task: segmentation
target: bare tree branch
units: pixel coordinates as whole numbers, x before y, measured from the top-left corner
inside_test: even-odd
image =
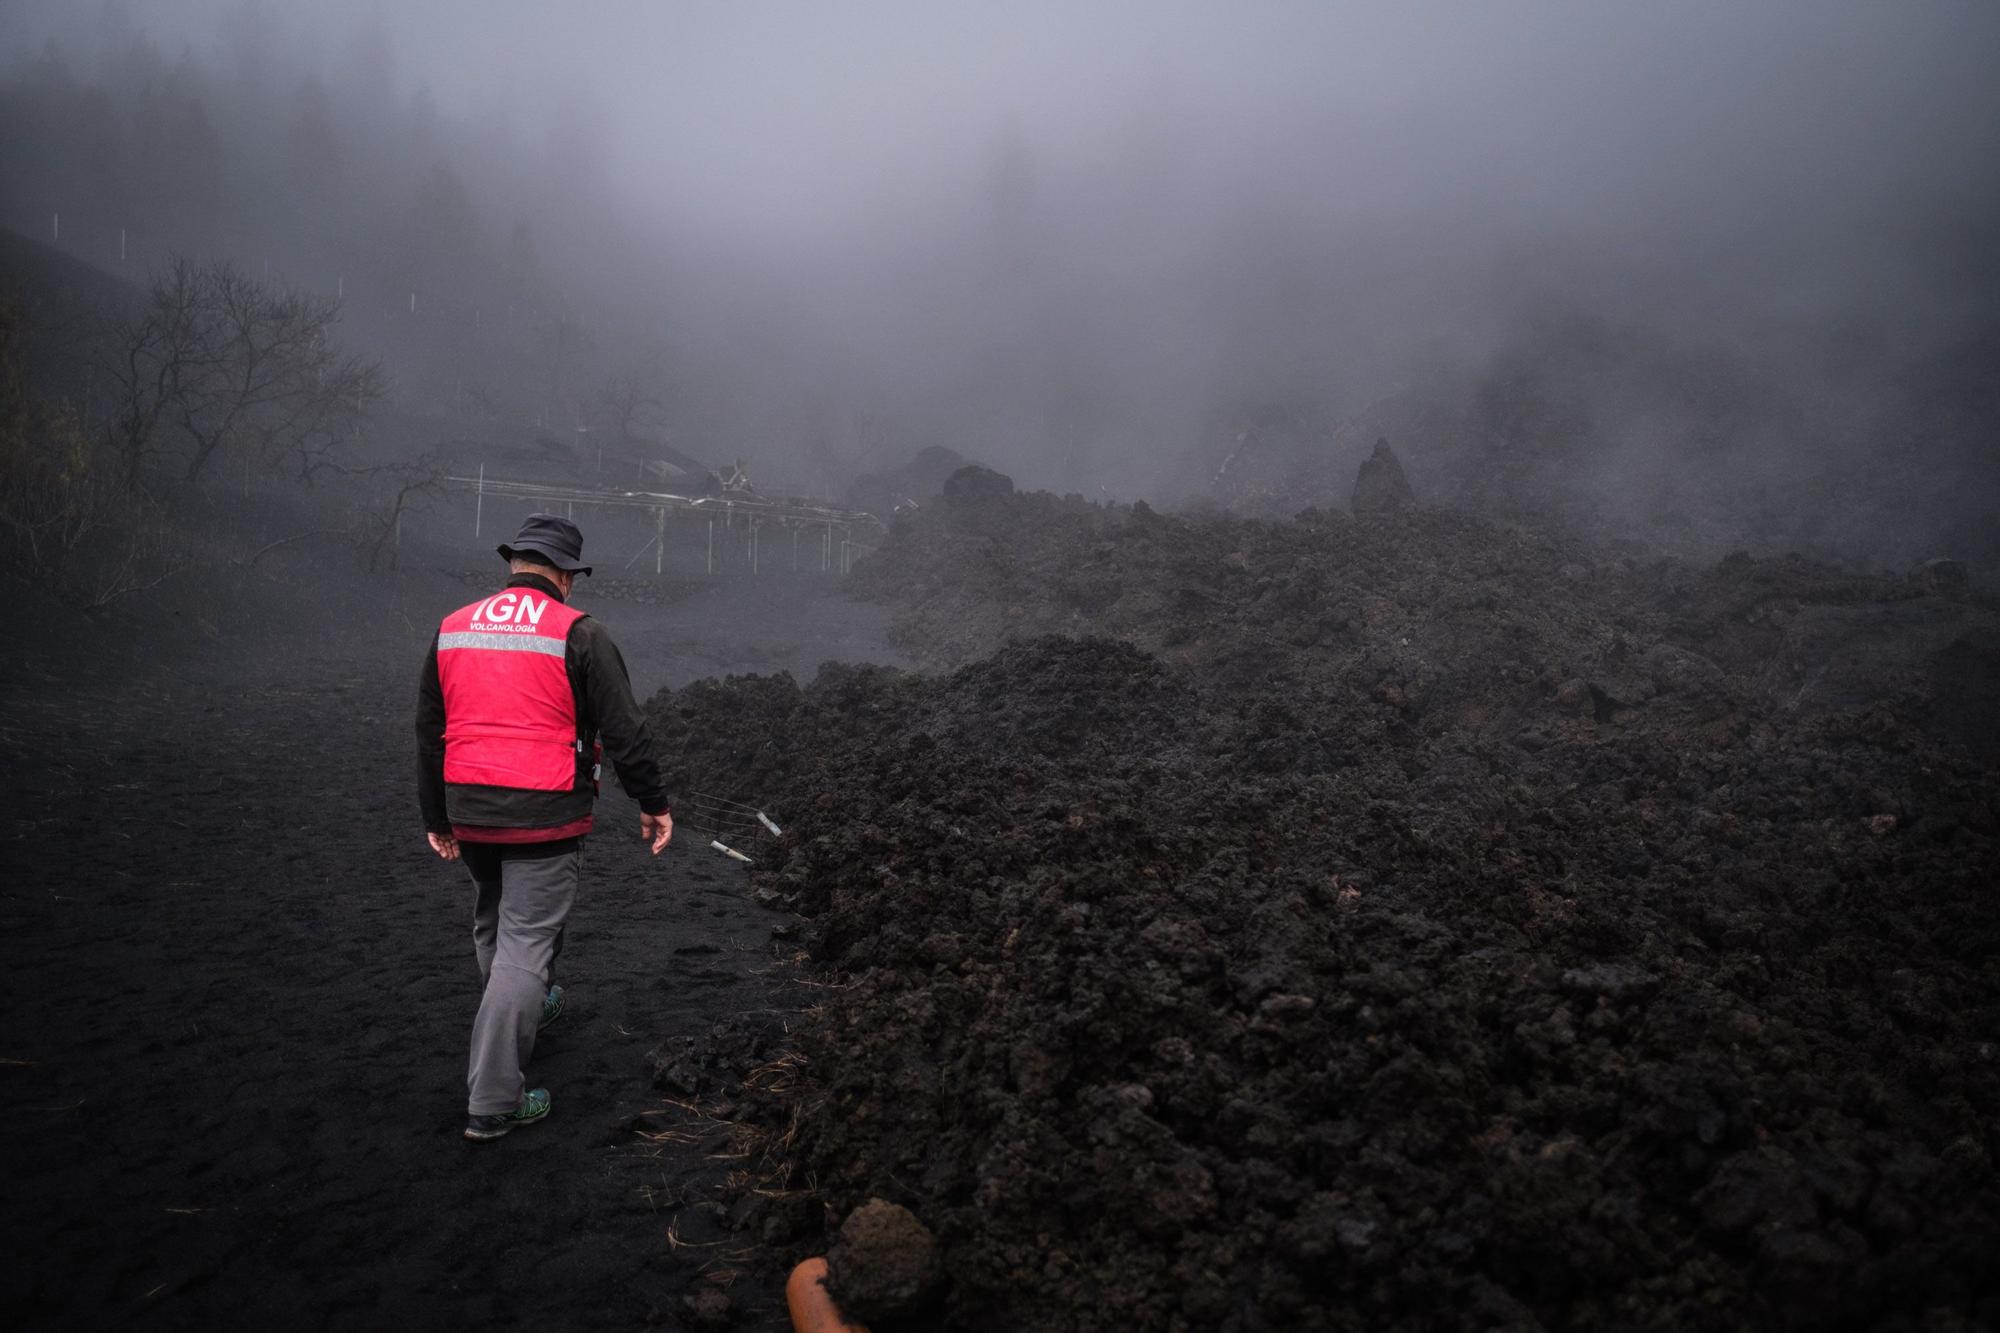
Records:
[[[149,461],[177,445],[186,481],[194,481],[224,452],[241,451],[247,463],[289,461],[309,483],[353,425],[386,391],[378,364],[338,352],[330,336],[339,314],[339,301],[268,287],[221,263],[201,267],[179,258],[154,282],[145,311],[109,338],[103,368],[113,388],[113,413],[107,432],[128,488],[135,485]],[[160,439],[163,421],[178,427],[174,441]]]

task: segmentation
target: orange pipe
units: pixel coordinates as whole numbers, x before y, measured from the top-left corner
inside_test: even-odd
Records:
[[[793,1271],[786,1284],[786,1299],[795,1333],[868,1333],[866,1326],[844,1319],[824,1284],[828,1266],[823,1258],[815,1257],[801,1262]]]

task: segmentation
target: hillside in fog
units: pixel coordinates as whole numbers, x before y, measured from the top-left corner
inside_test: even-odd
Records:
[[[252,276],[343,300],[342,336],[386,362],[407,448],[451,438],[654,441],[823,494],[940,444],[1056,491],[1172,503],[1209,495],[1245,512],[1280,512],[1389,437],[1435,498],[1515,516],[1563,516],[1690,551],[1796,546],[1859,561],[1991,555],[1996,338],[1993,15],[1979,6],[1935,6],[1916,21],[1827,6],[1450,9],[1429,20],[1388,6],[1032,6],[1003,13],[889,4],[847,10],[605,7],[588,22],[557,24],[537,6],[284,7],[191,1],[165,6],[19,4],[0,23],[0,220],[77,258],[142,283],[174,254],[226,258]]]

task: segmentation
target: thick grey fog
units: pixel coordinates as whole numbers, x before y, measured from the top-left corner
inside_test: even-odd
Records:
[[[1992,555],[2000,352],[2000,92],[1991,76],[2000,16],[1990,5],[946,5],[361,4],[17,3],[1,15],[0,168],[7,225],[138,281],[175,254],[227,258],[249,273],[344,299],[342,336],[388,369],[394,426],[406,439],[608,432],[746,466],[770,485],[830,495],[935,443],[1055,491],[1280,513],[1331,494],[1379,435],[1391,439],[1426,499],[1508,514],[1561,514],[1687,552],[1794,547],[1858,561]]]
[[[1008,0],[0,0],[0,890],[18,1012],[0,1052],[0,1306],[17,1328],[804,1329],[1019,1333],[2000,1328],[2000,932],[1991,873],[2000,853],[2000,6],[1993,0]]]

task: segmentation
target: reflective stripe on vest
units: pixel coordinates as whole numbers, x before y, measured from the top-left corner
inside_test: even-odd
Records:
[[[456,611],[442,621],[438,639],[438,665],[446,715],[444,778],[449,783],[554,791],[578,786],[577,717],[565,657],[567,633],[582,613],[535,589],[511,587]]]

